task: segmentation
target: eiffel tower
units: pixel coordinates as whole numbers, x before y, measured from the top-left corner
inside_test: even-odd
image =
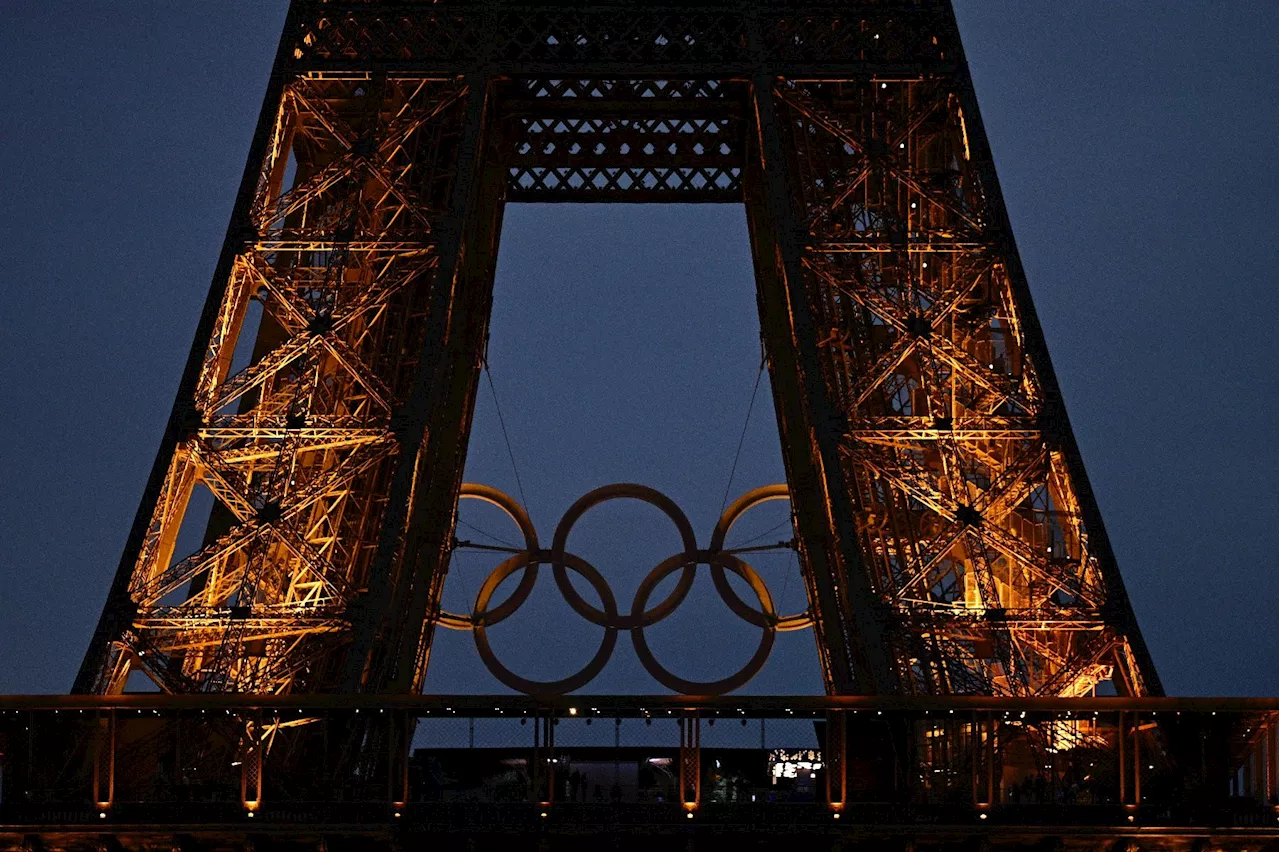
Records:
[[[295,0],[289,12],[229,229],[155,464],[74,691],[115,694],[139,670],[167,693],[419,693],[439,626],[484,632],[485,614],[452,616],[440,610],[489,315],[505,202],[743,203],[746,207],[761,323],[814,638],[828,694],[1081,697],[1108,683],[1122,696],[1160,696],[1161,686],[1136,622],[1071,428],[1018,255],[950,4],[944,0],[639,4],[444,0],[434,3]],[[175,552],[201,488],[216,500],[200,548]],[[714,550],[688,552],[678,567],[722,563]],[[754,616],[767,633],[786,626],[766,608]],[[543,555],[561,575],[568,557],[554,547]],[[616,613],[610,629],[642,629]]]

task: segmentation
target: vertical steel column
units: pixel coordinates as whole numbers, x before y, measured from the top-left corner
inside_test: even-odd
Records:
[[[1253,747],[1249,749],[1249,795],[1261,801],[1266,802],[1267,781],[1266,772],[1267,760],[1266,739],[1261,736],[1253,740]]]
[[[1257,732],[1253,754],[1253,758],[1255,777],[1255,793],[1257,801],[1261,804],[1268,803],[1270,799],[1270,790],[1268,773],[1271,756],[1267,749],[1267,739],[1265,727]]]
[[[450,211],[440,231],[437,253],[439,257],[424,347],[408,401],[392,420],[401,446],[388,491],[389,501],[372,567],[369,592],[352,608],[353,645],[349,655],[344,687],[351,692],[408,692],[420,684],[431,636],[428,613],[438,602],[458,498],[470,422],[488,322],[502,202],[501,186],[494,186],[493,165],[484,163],[490,112],[490,79],[482,70],[467,74],[468,95],[464,130],[454,171]]]
[[[408,799],[409,752],[411,745],[411,734],[413,726],[409,711],[392,710],[389,714],[387,744],[388,784],[388,798],[393,808],[399,809],[406,806]]]
[[[102,811],[110,809],[114,802],[115,760],[116,750],[117,711],[113,708],[105,712],[99,711],[95,720],[93,758],[93,793],[95,805]]]
[[[826,776],[827,800],[830,808],[837,813],[844,808],[846,801],[847,752],[845,710],[829,710],[826,714],[826,735],[823,750],[823,763]]]
[[[984,808],[989,805],[989,798],[984,801],[979,789],[982,784],[983,766],[985,755],[985,740],[977,711],[971,711],[968,726],[967,748],[970,765],[970,777],[971,799],[975,808]]]
[[[552,805],[555,800],[555,749],[554,740],[555,720],[552,711],[547,711],[544,715],[534,714],[534,744],[530,770],[531,794],[536,802],[545,807]]]
[[[451,477],[444,487],[423,495],[423,503],[415,512],[406,535],[405,553],[417,555],[419,562],[405,569],[415,580],[406,610],[400,614],[405,636],[397,665],[397,675],[387,687],[396,692],[420,691],[428,663],[448,563],[480,375],[485,359],[506,187],[506,173],[496,153],[497,139],[491,115],[487,115],[480,144],[479,187],[465,230],[457,282],[460,298],[455,310],[455,330],[449,340],[448,375],[440,379],[439,394],[429,409],[432,417],[427,434],[436,436],[427,470],[447,459]],[[489,102],[493,101],[492,81],[485,80]]]
[[[1118,801],[1127,808],[1130,804],[1129,797],[1129,786],[1127,765],[1127,753],[1126,740],[1128,736],[1126,719],[1127,715],[1124,711],[1117,711],[1117,727],[1118,759],[1117,763],[1118,773]]]
[[[700,718],[697,710],[685,711],[678,720],[680,733],[679,774],[681,803],[690,814],[697,809],[700,803],[701,761],[700,744]]]
[[[987,780],[987,797],[986,802],[989,806],[998,804],[999,787],[996,782],[995,770],[997,753],[997,723],[993,711],[986,711],[986,738]]]
[[[240,723],[245,728],[241,758],[241,799],[244,809],[251,814],[257,811],[261,804],[263,788],[263,754],[265,747],[258,739],[262,731],[261,714],[255,714],[246,725],[244,717],[240,717]]]
[[[796,525],[808,572],[807,578],[819,628],[815,631],[829,694],[894,693],[899,686],[887,645],[886,618],[877,610],[877,598],[858,548],[850,483],[845,478],[838,447],[844,418],[828,396],[817,348],[818,338],[811,314],[803,260],[808,235],[794,206],[796,180],[776,113],[773,88],[778,78],[762,70],[752,80],[751,106],[755,119],[754,153],[748,170],[747,208],[757,280],[758,302]]]
[[[1133,712],[1133,737],[1132,746],[1133,768],[1133,805],[1136,809],[1141,806],[1141,747],[1140,743],[1141,735],[1141,726],[1137,711]]]
[[[1119,746],[1120,803],[1129,815],[1129,821],[1133,821],[1133,816],[1142,804],[1142,746],[1139,741],[1142,737],[1137,710],[1124,711],[1120,710],[1116,731],[1116,736]]]

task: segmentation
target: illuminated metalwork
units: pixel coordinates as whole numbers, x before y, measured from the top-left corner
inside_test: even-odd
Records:
[[[1160,684],[1143,644],[1080,459],[1015,248],[951,10],[944,0],[868,0],[851,3],[700,2],[667,6],[450,0],[394,3],[297,0],[291,10],[226,243],[169,426],[100,624],[75,686],[81,692],[117,692],[138,668],[169,692],[413,691],[422,685],[439,611],[487,322],[503,201],[745,202],[756,264],[760,311],[811,613],[828,692],[1084,696],[1107,680],[1122,694],[1160,694]],[[217,500],[202,548],[189,555],[174,550],[198,489]]]

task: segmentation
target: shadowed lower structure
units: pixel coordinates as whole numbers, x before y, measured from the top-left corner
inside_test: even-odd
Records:
[[[0,849],[135,850],[388,849],[427,844],[470,849],[653,849],[655,844],[697,850],[800,842],[826,850],[1125,850],[1131,852],[1276,849],[1276,702],[1267,699],[898,697],[666,697],[359,696],[127,695],[119,696],[0,697],[0,744],[5,748],[5,797],[0,802]],[[366,742],[363,767],[353,772],[343,732],[357,724],[382,735]]]

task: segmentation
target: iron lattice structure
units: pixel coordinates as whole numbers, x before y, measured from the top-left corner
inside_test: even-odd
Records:
[[[714,2],[644,6],[606,2],[294,2],[288,19],[223,252],[157,460],[76,691],[113,693],[139,668],[169,692],[410,692],[421,686],[437,624],[487,323],[504,201],[745,202],[756,266],[759,308],[818,651],[829,692],[1083,696],[1108,678],[1126,695],[1160,694],[1160,685],[1135,621],[1069,423],[1013,240],[951,8],[939,0],[866,0],[846,3]],[[174,552],[196,488],[217,498],[202,547],[190,555]]]

